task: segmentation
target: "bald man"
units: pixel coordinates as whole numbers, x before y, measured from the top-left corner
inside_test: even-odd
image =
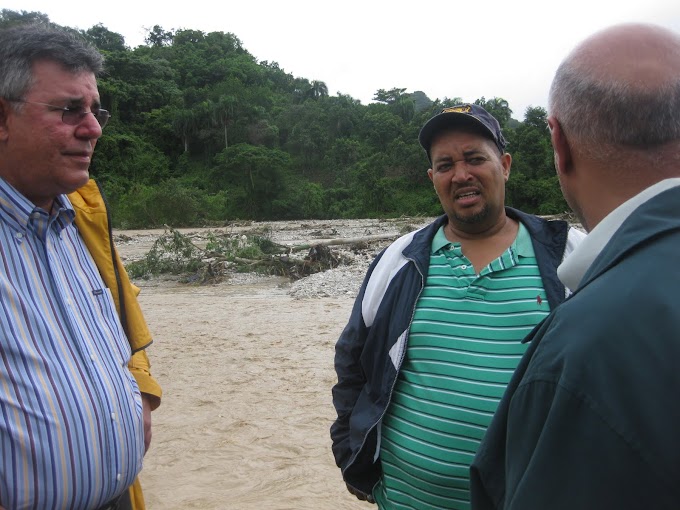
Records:
[[[549,119],[557,173],[564,196],[590,234],[558,268],[559,277],[574,293],[552,312],[526,339],[531,343],[512,380],[471,467],[472,510],[495,509],[531,510],[588,509],[680,509],[680,35],[653,25],[629,24],[612,27],[585,39],[561,64],[552,83],[549,100]]]

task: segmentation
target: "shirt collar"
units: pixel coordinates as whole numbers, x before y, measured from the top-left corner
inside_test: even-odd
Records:
[[[680,178],[670,178],[659,182],[647,188],[612,211],[595,227],[563,262],[558,268],[558,277],[570,290],[575,291],[580,284],[583,277],[596,258],[623,223],[638,207],[659,194],[669,189],[680,185]]]
[[[513,248],[518,256],[533,256],[534,252],[530,234],[524,225],[519,221],[519,229],[515,240],[512,245]],[[446,238],[444,231],[446,224],[443,224],[437,231],[431,243],[431,254],[435,254],[435,253],[453,243]]]
[[[534,256],[534,251],[530,234],[524,225],[519,221],[519,227],[517,235],[515,240],[513,246],[518,256],[529,257]]]
[[[28,224],[35,213],[40,213],[45,214],[44,210],[36,206],[22,194],[19,192],[3,178],[0,176],[0,209],[23,229],[27,229]],[[55,198],[53,208],[56,212],[56,216],[61,218],[65,225],[71,223],[75,215],[75,211],[66,195],[60,195]]]
[[[431,254],[435,254],[438,251],[442,249],[447,247],[448,245],[452,244],[446,237],[444,231],[446,223],[440,227],[435,234],[431,244]]]

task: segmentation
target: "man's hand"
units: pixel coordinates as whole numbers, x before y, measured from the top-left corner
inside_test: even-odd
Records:
[[[375,501],[372,495],[364,493],[346,483],[346,486],[349,492],[354,495],[360,500],[363,501],[367,501],[368,503],[375,504]]]
[[[145,453],[147,452],[150,446],[151,441],[152,437],[152,433],[151,408],[151,399],[152,397],[142,392],[143,415],[144,433]]]

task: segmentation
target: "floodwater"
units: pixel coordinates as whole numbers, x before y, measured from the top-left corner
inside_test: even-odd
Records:
[[[348,318],[353,301],[351,297],[298,300],[289,297],[281,281],[271,280],[255,285],[221,285],[194,287],[142,282],[140,300],[156,342],[148,349],[153,373],[165,391],[161,407],[153,413],[153,439],[141,477],[149,510],[196,509],[313,509],[317,510],[370,508],[347,492],[330,450],[329,427],[335,415],[330,390],[336,379],[333,367],[334,345]]]

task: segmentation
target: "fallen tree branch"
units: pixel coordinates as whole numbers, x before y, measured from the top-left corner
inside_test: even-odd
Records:
[[[393,239],[399,236],[399,234],[378,234],[380,235],[375,235],[356,238],[339,238],[322,241],[309,242],[308,244],[295,245],[289,246],[289,251],[295,251],[308,250],[316,246],[350,245],[360,243],[369,243],[375,241],[380,241]]]
[[[262,265],[267,264],[269,264],[273,261],[270,259],[247,259],[239,257],[235,257],[232,259],[236,262],[250,266]]]

